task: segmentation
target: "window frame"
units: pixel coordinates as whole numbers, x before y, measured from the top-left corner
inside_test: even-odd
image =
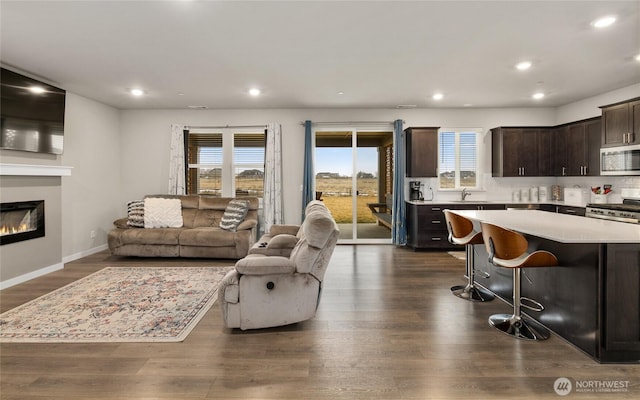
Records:
[[[483,142],[483,128],[438,128],[437,153],[437,186],[439,191],[458,191],[466,189],[474,191],[482,190],[483,162],[483,155],[481,149],[481,145]],[[461,178],[460,133],[471,133],[475,134],[475,165],[476,177],[475,186],[462,186],[460,182]],[[454,187],[442,187],[441,173],[444,169],[441,163],[441,133],[454,133],[455,164],[454,173]]]
[[[201,134],[222,134],[222,164],[216,163],[199,163],[195,164],[191,163],[186,163],[187,175],[191,169],[212,168],[221,167],[221,182],[220,197],[238,197],[236,194],[235,170],[238,165],[234,159],[234,139],[236,134],[241,134],[245,135],[249,134],[262,135],[265,139],[265,152],[266,150],[266,132],[257,128],[224,128],[220,129],[208,128],[198,128],[189,131],[189,136]],[[188,142],[185,148],[185,157],[188,161],[190,157]],[[264,158],[261,166],[264,180]],[[190,191],[190,185],[186,184],[187,191]],[[252,196],[260,199],[264,196]],[[198,193],[186,193],[189,194],[200,194]],[[258,164],[250,164],[253,166]],[[264,193],[264,185],[263,187],[263,195]],[[198,171],[197,176],[200,176]]]

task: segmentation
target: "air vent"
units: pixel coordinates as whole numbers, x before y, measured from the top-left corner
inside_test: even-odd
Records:
[[[396,108],[399,109],[412,109],[417,107],[417,105],[409,104],[405,104],[401,105],[397,105]]]
[[[206,109],[210,108],[208,106],[200,105],[189,105],[188,108],[191,109]]]

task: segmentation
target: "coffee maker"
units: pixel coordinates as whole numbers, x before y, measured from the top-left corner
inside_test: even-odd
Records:
[[[419,181],[409,181],[409,185],[410,191],[409,196],[410,200],[424,200],[422,191],[420,189],[422,185],[423,184]]]

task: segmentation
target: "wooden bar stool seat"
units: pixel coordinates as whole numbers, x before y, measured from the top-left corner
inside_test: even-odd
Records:
[[[558,265],[558,261],[555,255],[547,251],[541,250],[528,253],[528,242],[522,234],[494,225],[482,222],[481,224],[484,243],[489,256],[489,262],[500,267],[513,269],[513,314],[495,314],[489,317],[489,324],[503,333],[520,339],[535,340],[546,340],[550,335],[549,330],[535,320],[521,313],[521,306],[536,311],[541,311],[545,308],[536,301],[521,296],[521,269],[535,267],[549,267]],[[535,304],[538,308],[522,304],[523,299]]]
[[[454,213],[448,210],[444,210],[445,218],[449,235],[448,239],[450,243],[458,245],[464,245],[466,254],[466,271],[467,281],[466,285],[458,285],[451,287],[451,292],[458,297],[470,301],[476,301],[483,302],[493,300],[495,296],[487,290],[478,286],[474,282],[474,245],[483,243],[482,232],[475,231],[471,220]]]

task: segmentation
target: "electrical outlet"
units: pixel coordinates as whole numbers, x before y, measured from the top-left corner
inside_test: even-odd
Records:
[[[96,237],[96,232],[95,230],[91,230],[90,233],[90,237],[91,239],[95,239]]]

